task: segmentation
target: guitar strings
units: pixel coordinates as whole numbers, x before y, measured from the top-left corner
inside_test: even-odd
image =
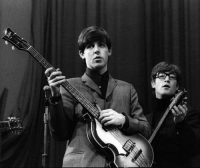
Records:
[[[110,130],[110,133],[115,137],[116,137],[117,141],[118,139],[117,138],[121,138],[122,142],[123,140],[125,144],[126,140],[123,136],[122,137],[118,129],[112,129],[114,130]],[[141,153],[142,154],[138,156],[138,159],[143,166],[148,166],[148,164],[143,154]],[[135,146],[133,150],[134,151],[130,153],[129,156],[129,157],[133,158],[134,157],[134,153],[135,154],[139,151],[137,147]],[[123,146],[123,145],[119,140],[118,142]],[[136,152],[135,150],[136,148]]]

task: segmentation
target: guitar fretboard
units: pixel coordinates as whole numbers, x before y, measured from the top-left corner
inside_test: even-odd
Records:
[[[67,81],[62,84],[62,85],[68,92],[72,94],[72,96],[88,110],[88,112],[94,116],[92,117],[98,118],[99,116],[99,110],[87,99],[75,88]],[[29,46],[27,50],[45,69],[52,67],[56,72],[56,70],[44,57],[31,46]]]
[[[177,104],[180,99],[183,98],[184,94],[185,96],[185,91],[180,91],[173,100],[168,107],[160,120],[157,125],[154,131],[148,141],[150,142],[148,143],[152,143],[153,140],[161,126],[168,114],[173,107],[173,106]]]

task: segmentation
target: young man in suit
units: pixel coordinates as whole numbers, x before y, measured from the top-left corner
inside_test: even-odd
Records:
[[[86,70],[82,77],[67,79],[58,68],[56,71],[49,67],[45,72],[52,94],[51,103],[50,120],[51,132],[54,137],[60,140],[68,140],[68,145],[63,160],[63,167],[104,167],[108,165],[108,159],[105,153],[100,151],[94,144],[89,141],[86,129],[92,118],[82,104],[78,101],[67,91],[61,86],[66,80],[79,92],[96,107],[99,111],[97,118],[99,122],[108,132],[110,128],[117,128],[125,135],[134,135],[139,133],[148,138],[150,131],[149,124],[138,101],[137,93],[133,85],[123,81],[115,79],[109,73],[107,64],[112,52],[111,40],[107,32],[102,27],[92,26],[84,29],[80,34],[78,40],[79,54],[81,59],[85,60],[86,66]],[[115,143],[115,140],[112,140],[107,134],[98,136],[103,139],[103,142],[108,141]],[[121,144],[125,146],[129,144]],[[136,157],[136,165],[138,161]]]

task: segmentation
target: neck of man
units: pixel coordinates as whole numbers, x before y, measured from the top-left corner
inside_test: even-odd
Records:
[[[162,94],[161,96],[161,94],[157,94],[155,93],[156,100],[157,99],[161,99],[159,100],[164,99],[169,99],[173,97],[173,95]]]
[[[106,74],[108,74],[108,70],[104,71],[100,71],[96,69],[91,69],[87,67],[86,70],[86,74],[87,74],[92,77],[95,77],[93,76],[97,77],[101,77],[105,75]]]
[[[101,75],[105,73],[106,71],[107,73],[107,66],[103,67],[105,68],[97,68],[93,69],[89,68],[87,69],[91,69],[89,70],[97,74]]]
[[[109,79],[109,72],[107,71],[102,74],[100,74],[97,72],[96,72],[92,69],[86,68],[86,74],[97,84],[101,91],[103,99],[104,97],[105,99],[107,88],[107,87]]]

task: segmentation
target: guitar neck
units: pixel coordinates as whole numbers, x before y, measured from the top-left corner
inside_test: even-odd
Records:
[[[174,105],[178,104],[178,103],[183,97],[185,93],[184,91],[180,91],[176,96],[173,101],[172,101],[168,107],[165,111],[165,112],[159,122],[151,136],[149,140],[148,140],[150,144],[152,142],[157,133],[164,121],[170,111],[173,107]]]
[[[66,90],[81,104],[82,104],[93,117],[98,118],[99,114],[99,110],[87,99],[75,88],[67,81],[62,84],[61,84],[65,89]],[[38,52],[31,46],[29,46],[27,50],[30,54],[32,56],[46,69],[52,67],[56,72],[56,69]]]

